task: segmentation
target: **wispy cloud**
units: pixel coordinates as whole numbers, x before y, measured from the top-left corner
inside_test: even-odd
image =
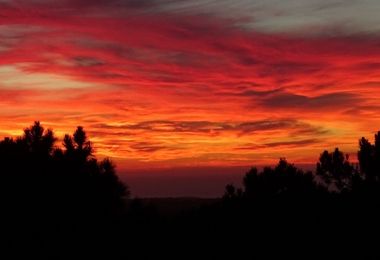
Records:
[[[285,4],[278,1],[242,1],[235,3],[228,1],[70,1],[20,1],[2,1],[0,11],[0,115],[4,120],[4,135],[11,134],[37,119],[54,128],[60,137],[66,132],[72,132],[76,125],[85,125],[96,144],[98,154],[142,162],[202,163],[206,164],[218,160],[238,163],[268,158],[270,149],[289,153],[290,157],[312,161],[311,152],[324,145],[328,148],[340,144],[353,151],[358,137],[377,131],[380,116],[378,103],[380,40],[378,17],[370,15],[379,8],[367,1],[345,3],[336,0],[331,6],[312,0],[302,2],[289,1]],[[359,19],[358,8],[364,8]]]

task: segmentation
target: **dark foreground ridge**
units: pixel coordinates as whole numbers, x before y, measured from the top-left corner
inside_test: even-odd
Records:
[[[129,199],[129,187],[118,179],[113,162],[107,158],[99,162],[92,155],[92,147],[82,127],[78,126],[73,135],[65,135],[62,149],[54,146],[56,139],[52,130],[46,130],[36,121],[31,127],[25,129],[23,136],[16,139],[6,138],[0,142],[0,206],[1,252],[5,259],[45,257],[56,259],[77,259],[81,258],[110,259],[272,259],[284,258],[289,259],[378,259],[380,255],[378,241],[380,234],[380,136],[376,134],[374,145],[364,138],[359,140],[358,165],[350,164],[348,156],[337,149],[333,152],[324,151],[320,156],[315,172],[304,172],[281,158],[277,166],[264,168],[261,173],[254,167],[243,177],[243,189],[236,189],[233,184],[227,185],[225,194],[219,199],[174,198],[160,199]],[[316,174],[322,179],[321,184],[315,181]]]

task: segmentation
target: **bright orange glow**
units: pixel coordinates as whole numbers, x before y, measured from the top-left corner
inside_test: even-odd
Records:
[[[102,6],[101,1],[96,1],[90,12],[83,14],[83,6],[71,6],[75,1],[65,1],[67,6],[43,4],[43,0],[24,5],[14,5],[10,2],[0,8],[0,114],[1,120],[0,137],[22,135],[22,129],[39,120],[47,128],[52,128],[61,140],[65,133],[72,133],[78,125],[82,125],[94,143],[97,157],[109,156],[117,162],[119,169],[131,169],[196,166],[274,165],[281,156],[295,163],[314,164],[322,150],[338,147],[355,158],[358,140],[362,135],[372,140],[373,134],[380,129],[380,44],[380,34],[344,34],[330,35],[272,31],[268,32],[244,24],[244,17],[232,19],[222,15],[205,15],[195,12],[176,13],[166,6],[160,12],[148,11],[141,6]]]

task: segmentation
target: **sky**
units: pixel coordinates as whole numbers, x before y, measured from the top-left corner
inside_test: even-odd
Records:
[[[56,145],[60,147],[65,133],[73,133],[77,125],[83,126],[94,146],[97,158],[109,157],[116,162],[121,177],[174,175],[173,169],[179,169],[189,176],[207,174],[211,167],[234,167],[244,174],[239,167],[275,165],[282,156],[295,165],[315,165],[321,152],[338,147],[355,161],[359,138],[363,136],[373,142],[373,136],[380,128],[380,4],[374,0],[342,0],[330,1],[308,0],[205,1],[193,0],[81,0],[48,1],[44,0],[0,0],[0,137],[22,135],[22,130],[37,120],[46,128],[52,128],[59,139]]]

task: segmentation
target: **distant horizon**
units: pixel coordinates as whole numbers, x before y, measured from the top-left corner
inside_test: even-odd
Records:
[[[238,188],[243,188],[242,180],[245,175],[252,167],[256,167],[260,171],[265,167],[274,167],[277,165],[264,165],[260,166],[256,165],[247,166],[212,166],[202,167],[198,166],[188,167],[177,167],[161,169],[156,168],[125,171],[118,172],[120,179],[126,183],[131,188],[131,198],[137,197],[140,198],[178,198],[182,197],[193,198],[219,198],[224,194],[226,185],[233,183]],[[297,168],[305,171],[309,170],[315,172],[316,164],[308,164],[300,165],[294,164]]]

